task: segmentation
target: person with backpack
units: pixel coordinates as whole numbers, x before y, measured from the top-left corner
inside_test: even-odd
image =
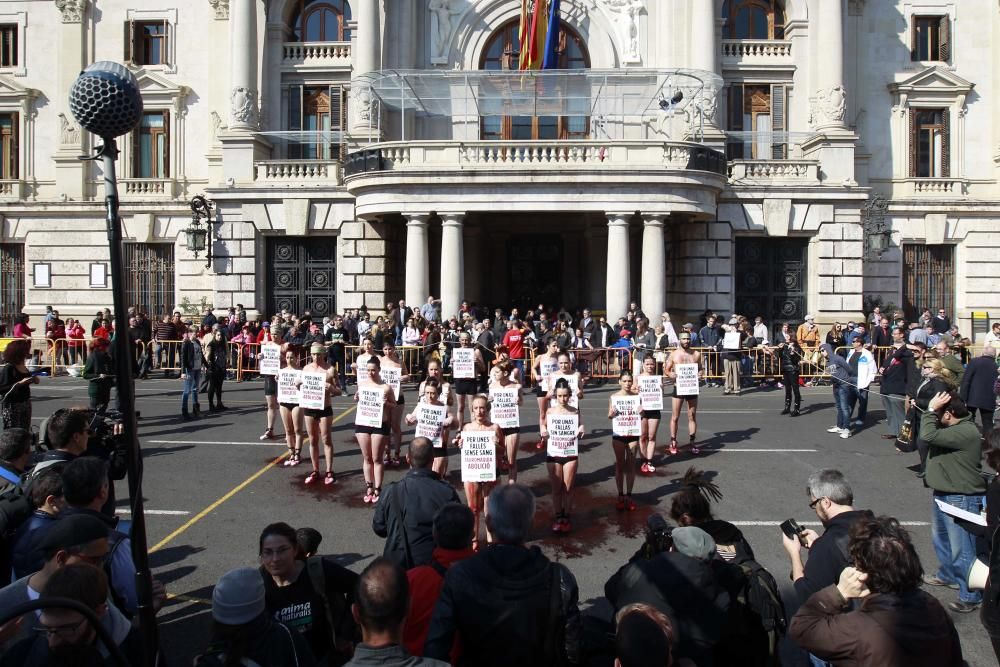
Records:
[[[211,641],[206,652],[196,657],[194,663],[195,667],[227,667],[231,666],[260,667],[312,667],[318,664],[303,636],[271,618],[266,609],[264,583],[259,573],[252,568],[245,567],[232,570],[223,575],[215,586],[212,596],[212,622]]]
[[[29,518],[34,508],[22,487],[22,478],[31,456],[31,432],[21,428],[11,428],[0,433],[0,586],[10,583],[12,540],[16,529]]]
[[[11,564],[15,580],[28,576],[42,568],[45,559],[41,544],[47,533],[56,523],[60,512],[64,505],[62,485],[62,471],[66,464],[59,463],[49,467],[32,477],[27,493],[30,506],[35,509],[14,531],[10,541]]]
[[[259,540],[260,575],[264,585],[266,610],[272,618],[301,634],[320,663],[336,667],[344,664],[351,658],[358,635],[356,625],[350,611],[358,579],[358,575],[337,564],[333,558],[328,556],[302,557],[295,529],[285,523],[275,523],[264,527]]]

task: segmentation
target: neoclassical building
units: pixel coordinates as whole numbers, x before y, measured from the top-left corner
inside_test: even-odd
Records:
[[[119,140],[129,299],[156,313],[186,304],[245,305],[250,311],[309,310],[316,314],[440,295],[448,313],[463,299],[501,306],[586,305],[617,317],[630,300],[686,318],[709,309],[795,321],[812,312],[821,322],[855,316],[873,299],[908,310],[943,307],[969,332],[974,312],[1000,315],[1000,68],[1000,2],[991,0],[563,0],[557,70],[518,73],[520,0],[177,0],[13,0],[0,5],[0,294],[3,319],[53,305],[64,315],[87,315],[110,302],[99,168],[77,158],[92,152],[96,139],[74,125],[66,94],[80,70],[95,59],[127,62],[142,85],[145,109],[139,128]],[[211,259],[187,249],[191,197],[203,194],[213,205]]]

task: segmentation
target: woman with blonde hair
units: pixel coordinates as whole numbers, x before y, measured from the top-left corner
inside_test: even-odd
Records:
[[[925,475],[925,468],[929,445],[920,437],[920,415],[928,410],[928,405],[931,399],[939,392],[952,393],[956,392],[958,387],[957,380],[954,374],[946,368],[941,360],[927,354],[922,361],[919,368],[921,380],[916,392],[910,400],[910,407],[916,411],[915,418],[910,420],[913,430],[913,439],[917,443],[920,459],[920,471],[915,474],[922,479]]]

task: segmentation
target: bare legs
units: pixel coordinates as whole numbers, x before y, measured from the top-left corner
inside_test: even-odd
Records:
[[[626,444],[624,441],[613,439],[612,442],[615,459],[615,480],[619,496],[630,495],[633,491],[636,474],[635,457],[636,451],[636,443]]]
[[[572,509],[572,495],[573,485],[578,464],[577,460],[561,463],[549,462],[547,466],[553,498],[553,509],[556,517],[567,517]]]
[[[319,471],[319,447],[322,440],[326,464],[326,473],[332,473],[334,451],[330,429],[331,417],[306,417],[306,421],[310,444],[310,454],[313,470]]]
[[[652,419],[647,419],[643,418],[641,421],[641,431],[640,444],[641,452],[644,458],[651,463],[655,454],[655,447],[656,435],[660,421],[660,418]]]
[[[279,408],[276,396],[272,395],[265,396],[266,408],[266,429],[265,434],[269,435],[273,433],[275,424],[279,415]]]
[[[390,456],[395,465],[400,460],[401,442],[401,424],[404,410],[404,406],[397,403],[392,409],[389,419],[390,431]]]
[[[303,435],[299,426],[301,416],[299,408],[289,409],[285,407],[281,407],[280,412],[282,423],[284,428],[286,443],[291,454],[290,464],[295,465],[299,462],[299,455],[302,445]]]
[[[478,550],[480,542],[480,516],[487,516],[487,504],[486,500],[495,485],[494,483],[469,482],[464,482],[464,488],[468,506],[472,511],[474,516],[473,539],[472,539],[473,549]],[[487,526],[486,533],[487,544],[493,543],[493,538]]]
[[[508,484],[516,484],[518,471],[517,466],[517,457],[519,442],[519,433],[513,433],[504,437],[507,460],[509,465],[508,474]]]
[[[386,436],[378,434],[356,433],[356,437],[363,457],[363,473],[366,485],[375,489],[381,489],[384,472],[383,455],[386,444]]]

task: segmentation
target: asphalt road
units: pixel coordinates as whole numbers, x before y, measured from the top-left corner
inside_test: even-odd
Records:
[[[891,442],[878,438],[885,426],[872,424],[846,441],[824,431],[836,419],[829,387],[803,390],[806,413],[796,419],[780,416],[784,393],[776,389],[753,389],[738,397],[723,396],[720,389],[703,389],[699,415],[700,456],[677,455],[635,483],[638,511],[622,514],[613,510],[615,495],[606,388],[589,389],[581,407],[586,430],[577,482],[573,533],[561,537],[549,534],[550,506],[543,454],[523,445],[537,435],[537,411],[533,397],[527,395],[522,413],[521,481],[532,487],[540,500],[534,539],[550,557],[563,561],[578,578],[582,607],[606,614],[602,585],[641,545],[646,517],[655,510],[666,514],[683,472],[692,464],[710,473],[725,495],[714,515],[740,525],[761,563],[774,574],[788,602],[792,596],[778,524],[789,517],[816,522],[815,513],[807,507],[806,479],[813,470],[833,466],[845,472],[855,491],[856,505],[906,521],[926,570],[933,572],[937,565],[930,541],[930,493],[907,467],[916,464],[916,455],[896,455]],[[360,454],[352,436],[353,402],[343,396],[334,402],[337,483],[329,487],[302,485],[309,462],[292,469],[273,465],[285,451],[283,441],[262,442],[258,439],[265,426],[262,382],[225,383],[224,399],[230,410],[185,423],[179,417],[180,380],[154,379],[137,383],[140,437],[145,459],[144,485],[151,563],[172,597],[160,615],[162,641],[171,664],[184,665],[206,645],[210,624],[209,602],[214,581],[231,568],[257,564],[257,539],[262,526],[275,521],[317,528],[324,536],[321,553],[339,555],[343,564],[359,571],[382,550],[382,541],[370,531],[371,505],[364,505]],[[84,382],[71,378],[44,379],[33,391],[36,423],[60,406],[87,403]],[[996,664],[989,642],[976,614],[954,615],[967,661],[975,667]],[[883,418],[879,397],[872,396],[868,421]],[[944,603],[956,597],[952,590],[932,589]],[[458,456],[452,456],[452,481],[458,484]],[[128,494],[125,482],[118,482],[119,499]],[[668,441],[666,423],[660,426],[660,441]],[[386,483],[401,476],[403,471],[389,471]],[[680,442],[686,442],[686,425],[682,418]],[[406,400],[411,407],[416,393],[410,389]]]

